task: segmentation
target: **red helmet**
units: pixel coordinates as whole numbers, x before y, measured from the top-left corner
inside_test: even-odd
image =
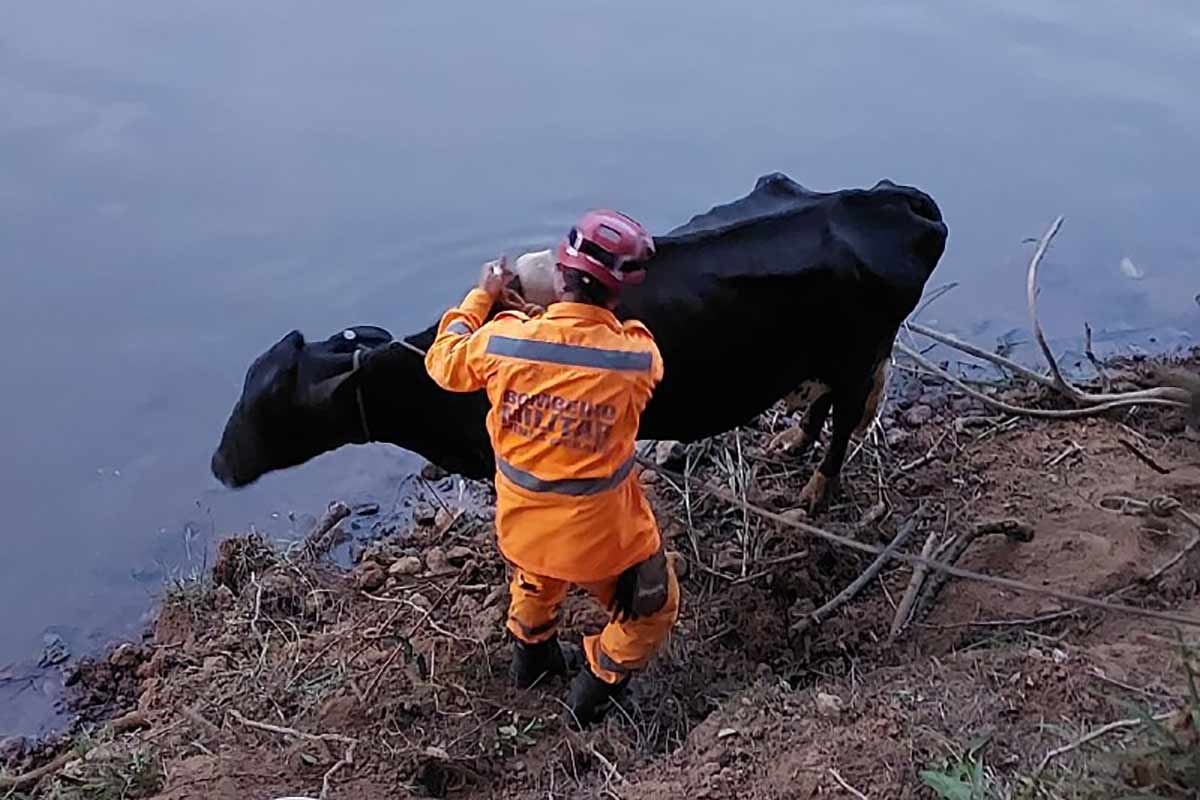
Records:
[[[558,267],[579,270],[596,278],[610,290],[615,291],[624,286],[641,283],[645,275],[645,263],[655,252],[653,239],[641,224],[627,216],[615,211],[603,209],[587,212],[569,232],[557,248]]]

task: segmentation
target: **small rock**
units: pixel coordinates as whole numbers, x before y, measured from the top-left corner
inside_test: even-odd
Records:
[[[361,591],[371,592],[376,591],[386,583],[387,575],[383,568],[373,562],[367,562],[354,573],[354,586]]]
[[[844,704],[842,699],[838,696],[821,692],[818,692],[816,699],[816,706],[818,714],[825,717],[832,717],[840,715],[843,709]]]
[[[426,567],[429,572],[435,575],[456,571],[449,563],[446,551],[442,548],[438,546],[430,547],[426,553],[425,560]]]
[[[226,664],[226,658],[222,655],[212,655],[204,658],[202,664],[203,671],[208,672],[215,672],[223,670]]]
[[[370,503],[365,503],[354,507],[353,512],[356,516],[372,516],[377,515],[380,511],[380,504],[372,502]]]
[[[426,504],[420,504],[414,509],[413,518],[415,523],[420,526],[427,527],[434,525],[437,518],[437,510],[431,506]]]
[[[449,473],[444,469],[432,463],[427,463],[422,469],[420,474],[423,479],[430,481],[439,481],[449,476]]]
[[[718,731],[717,735],[717,739],[719,740],[738,735],[738,731],[733,728],[723,728]]]
[[[910,408],[902,414],[902,419],[905,425],[914,428],[920,427],[928,423],[933,418],[933,409],[928,405],[924,403],[918,403]]]
[[[434,527],[439,537],[447,532],[462,515],[462,510],[458,509],[453,510],[445,508],[441,508],[435,513]]]
[[[643,470],[640,475],[640,480],[643,485],[656,485],[660,480],[660,474],[653,470]]]
[[[215,607],[218,611],[227,612],[233,609],[236,604],[236,598],[233,592],[228,586],[221,584],[214,592],[213,598]]]
[[[422,571],[423,567],[421,559],[415,556],[405,556],[392,563],[388,570],[388,574],[392,576],[409,576],[418,574]]]
[[[135,669],[139,663],[143,660],[143,655],[138,647],[130,643],[123,643],[114,650],[109,657],[109,662],[112,667],[126,670]]]
[[[432,606],[432,602],[423,593],[415,592],[409,596],[409,601],[415,606],[419,608],[423,611],[429,610]]]
[[[655,454],[654,459],[656,464],[661,467],[674,468],[682,465],[686,458],[686,448],[679,441],[665,440],[657,443],[655,447]]]
[[[446,559],[452,566],[460,567],[470,559],[476,557],[474,551],[467,547],[460,545],[449,548],[446,554]]]

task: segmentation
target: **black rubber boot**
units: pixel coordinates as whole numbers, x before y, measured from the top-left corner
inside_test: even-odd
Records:
[[[576,676],[571,685],[563,717],[568,726],[581,730],[602,720],[612,708],[615,702],[623,697],[630,678],[626,677],[616,684],[610,684],[596,677],[586,666]]]
[[[514,651],[510,674],[516,687],[523,690],[531,688],[544,676],[564,675],[568,671],[560,645],[556,637],[534,644],[529,644],[514,638]]]

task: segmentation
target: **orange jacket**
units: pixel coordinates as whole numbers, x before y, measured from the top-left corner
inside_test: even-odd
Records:
[[[424,363],[432,379],[447,390],[462,392],[486,389],[491,405],[486,422],[497,463],[497,533],[500,550],[509,561],[531,572],[577,583],[608,579],[655,553],[661,543],[657,525],[637,479],[633,458],[640,416],[663,373],[661,357],[650,332],[639,322],[620,323],[610,311],[586,304],[556,303],[536,319],[508,310],[483,325],[493,302],[487,293],[477,289],[444,315]]]

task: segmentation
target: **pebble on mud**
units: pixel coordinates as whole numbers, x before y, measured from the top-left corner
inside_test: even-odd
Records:
[[[824,717],[832,717],[840,715],[844,706],[843,700],[838,696],[822,692],[818,692],[816,696],[816,707],[818,714]]]
[[[920,427],[928,423],[933,417],[933,409],[928,405],[924,403],[918,403],[903,413],[902,420],[905,425],[914,428]]]
[[[138,647],[131,643],[123,643],[112,651],[109,657],[109,662],[111,666],[117,669],[134,669],[143,660],[144,656]]]
[[[368,562],[360,567],[354,574],[354,586],[361,591],[373,592],[382,587],[387,579],[387,574],[380,566],[372,562]]]
[[[426,553],[425,560],[426,568],[431,574],[438,575],[454,571],[454,569],[449,563],[446,551],[442,548],[438,546],[430,547]]]
[[[450,548],[446,553],[446,558],[449,563],[454,566],[459,567],[463,566],[467,561],[476,556],[475,552],[466,546],[459,545]]]
[[[405,556],[392,563],[388,570],[388,574],[392,576],[409,576],[418,574],[423,570],[423,565],[420,558],[413,556]]]
[[[435,522],[437,518],[437,510],[431,506],[426,504],[420,504],[414,509],[413,516],[414,522],[419,526],[425,527],[432,526]]]

